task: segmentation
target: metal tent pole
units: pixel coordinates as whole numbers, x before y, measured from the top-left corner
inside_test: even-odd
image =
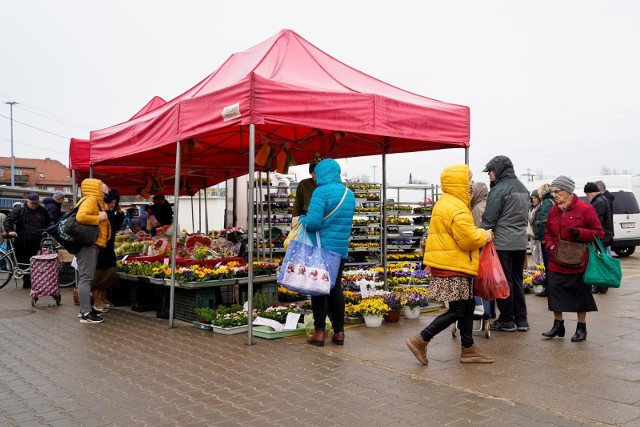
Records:
[[[253,345],[253,334],[252,327],[253,317],[252,313],[253,307],[253,252],[254,230],[254,188],[255,156],[255,125],[250,123],[249,128],[249,185],[250,191],[248,191],[247,199],[248,235],[248,246],[247,250],[248,258],[248,312],[247,316],[248,320],[248,324],[247,345]]]
[[[180,170],[181,154],[181,145],[180,141],[176,141],[176,155],[174,187],[174,209],[172,237],[171,271],[170,295],[169,310],[169,320],[168,327],[171,328],[174,326],[174,309],[175,287],[176,260],[177,250],[177,235],[179,211]]]
[[[384,291],[388,290],[387,281],[387,246],[386,207],[387,194],[386,189],[387,184],[386,182],[387,178],[386,161],[386,153],[382,153],[382,207],[381,230],[381,262],[383,270],[383,275]]]

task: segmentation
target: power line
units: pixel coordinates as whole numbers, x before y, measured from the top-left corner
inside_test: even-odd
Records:
[[[37,146],[27,144],[19,143],[18,143],[14,141],[14,144],[27,147],[34,148],[40,150],[52,152],[62,154],[67,154],[68,156],[68,150],[67,152],[63,152],[46,148],[44,148]],[[10,140],[5,138],[0,137],[0,140],[4,140],[5,141],[10,142]]]
[[[84,131],[89,131],[91,130],[87,127],[80,127],[68,122],[54,118],[55,117],[45,115],[29,109],[22,106],[20,106],[19,109],[23,110],[28,112],[58,123],[75,128],[76,129]]]
[[[13,122],[22,124],[23,125],[40,131],[51,135],[59,137],[66,140],[70,140],[70,137],[57,134],[53,132],[48,131],[26,123],[13,119]],[[10,120],[10,118],[0,113],[0,117],[3,117],[9,120]]]

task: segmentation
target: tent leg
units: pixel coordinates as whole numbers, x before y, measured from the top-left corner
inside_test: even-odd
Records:
[[[248,324],[247,345],[253,345],[253,334],[252,327],[253,317],[252,313],[253,307],[253,257],[254,235],[254,187],[255,183],[254,179],[255,167],[255,124],[249,124],[249,171],[248,175],[249,179],[249,189],[247,197],[248,228],[247,232],[248,236],[248,246],[247,250],[248,256],[248,314]]]
[[[175,167],[174,190],[174,209],[172,233],[172,239],[171,270],[170,298],[169,307],[169,318],[168,327],[171,328],[174,326],[174,309],[175,287],[176,260],[177,250],[177,246],[175,243],[177,240],[178,220],[179,214],[179,201],[180,179],[181,146],[180,141],[176,141],[176,160]]]

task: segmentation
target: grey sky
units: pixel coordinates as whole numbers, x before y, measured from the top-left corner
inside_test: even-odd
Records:
[[[640,38],[640,3],[636,1],[428,1],[404,2],[372,1],[259,1],[237,2],[191,1],[80,1],[3,1],[0,5],[0,26],[3,38],[0,49],[0,156],[10,156],[9,106],[4,101],[20,102],[14,108],[14,147],[15,157],[51,157],[68,164],[68,137],[88,138],[89,130],[111,126],[129,118],[155,95],[171,100],[215,70],[231,54],[251,47],[285,27],[293,30],[324,51],[355,68],[398,87],[439,100],[466,105],[471,108],[471,167],[478,179],[486,181],[482,166],[497,153],[511,156],[518,174],[541,170],[547,175],[598,175],[603,166],[639,174],[640,96],[638,42]],[[436,183],[443,166],[464,160],[463,149],[387,156],[387,180],[396,184],[407,182],[408,176]],[[348,160],[348,175],[373,175],[373,166],[381,164],[379,157]],[[380,180],[380,166],[374,172]]]

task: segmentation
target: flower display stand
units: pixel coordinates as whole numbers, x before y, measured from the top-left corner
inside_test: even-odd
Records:
[[[382,323],[383,317],[382,315],[364,315],[364,321],[367,327],[380,327]]]
[[[254,336],[266,339],[274,339],[292,336],[305,335],[306,329],[304,323],[298,323],[297,329],[293,330],[276,331],[272,328],[268,326],[254,326],[252,330]]]
[[[232,335],[242,333],[244,333],[248,331],[248,325],[244,325],[228,327],[217,326],[215,325],[211,325],[214,333],[225,335]]]
[[[196,321],[191,322],[193,323],[196,329],[198,329],[207,331],[211,331],[213,328],[214,327],[210,324],[203,323]]]
[[[420,317],[421,313],[421,307],[411,307],[405,306],[404,309],[404,315],[406,319],[417,319]]]
[[[359,316],[345,316],[345,323],[348,324],[359,324],[364,322],[364,321],[363,317]]]

